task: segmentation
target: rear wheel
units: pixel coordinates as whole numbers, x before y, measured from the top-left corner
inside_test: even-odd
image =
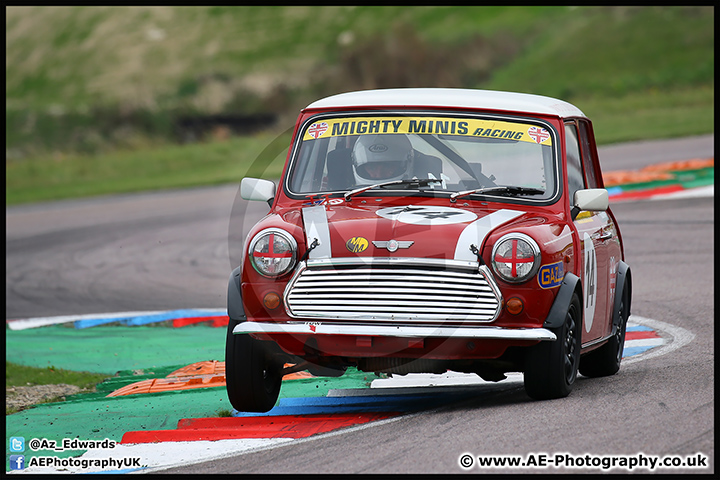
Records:
[[[628,286],[626,284],[623,290],[619,310],[620,322],[615,334],[610,338],[606,344],[590,353],[582,358],[580,364],[580,373],[588,377],[599,377],[612,375],[618,372],[622,358],[627,324],[629,315],[630,295]]]
[[[278,398],[282,379],[281,371],[283,367],[283,362],[273,356],[267,342],[263,342],[255,339],[246,334],[233,335],[232,331],[236,324],[229,321],[226,343],[226,388],[231,405],[238,411],[251,412],[266,412],[273,408]]]
[[[581,303],[577,294],[573,294],[563,325],[554,331],[558,340],[550,342],[542,342],[532,347],[526,356],[524,374],[524,384],[526,392],[531,398],[538,400],[566,397],[571,391],[577,376],[580,357],[580,351],[582,316]]]

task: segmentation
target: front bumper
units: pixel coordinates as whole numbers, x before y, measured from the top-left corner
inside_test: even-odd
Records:
[[[543,328],[527,328],[511,329],[487,326],[473,327],[452,327],[406,326],[362,325],[355,324],[349,325],[328,324],[319,322],[293,323],[277,323],[243,322],[235,326],[233,334],[288,334],[322,336],[333,335],[408,338],[460,338],[494,340],[527,341],[553,341],[557,339],[556,335],[550,330]]]

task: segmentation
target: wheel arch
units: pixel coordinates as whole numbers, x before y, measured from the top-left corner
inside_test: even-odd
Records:
[[[242,267],[238,267],[234,269],[229,278],[227,300],[227,311],[231,323],[237,323],[247,321],[242,299],[241,286],[241,279]]]
[[[616,292],[613,304],[613,320],[612,335],[615,334],[621,320],[621,315],[620,308],[622,300],[622,292],[627,284],[628,290],[628,303],[627,307],[628,315],[629,316],[631,312],[632,296],[632,277],[630,268],[624,261],[620,261],[618,265],[616,276]]]
[[[583,299],[582,288],[582,284],[580,278],[576,275],[572,273],[567,273],[564,277],[554,301],[543,325],[544,328],[553,329],[558,328],[564,324],[566,314],[572,300],[573,294],[577,293],[579,298]],[[581,309],[581,324],[583,320],[582,317],[583,313]]]

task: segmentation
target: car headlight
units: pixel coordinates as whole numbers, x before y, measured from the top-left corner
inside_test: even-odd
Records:
[[[520,233],[510,233],[500,238],[495,244],[492,250],[492,266],[494,271],[499,277],[508,282],[515,283],[523,282],[529,279],[538,271],[540,262],[540,250],[536,242],[530,236]]]
[[[297,244],[293,236],[284,230],[273,228],[260,231],[251,241],[248,252],[250,261],[254,269],[260,274],[267,277],[276,277],[288,272],[293,268],[296,262]]]

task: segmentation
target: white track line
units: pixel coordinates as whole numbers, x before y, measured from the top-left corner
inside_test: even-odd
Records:
[[[73,315],[46,317],[39,317],[23,319],[14,319],[6,321],[7,327],[11,330],[20,330],[67,323],[86,320],[113,319],[118,321],[132,318],[149,316],[167,314],[179,310],[162,310],[160,311],[118,312],[118,313],[93,314]],[[212,313],[216,313],[222,315],[226,314],[227,310],[223,308],[209,308],[201,309],[183,309],[182,311],[196,311],[203,314]]]
[[[10,330],[22,330],[44,326],[54,325],[73,322],[81,320],[94,319],[123,319],[169,312],[169,311],[153,311],[129,312],[102,314],[72,315],[45,317],[40,317],[24,319],[8,320],[7,325]]]

